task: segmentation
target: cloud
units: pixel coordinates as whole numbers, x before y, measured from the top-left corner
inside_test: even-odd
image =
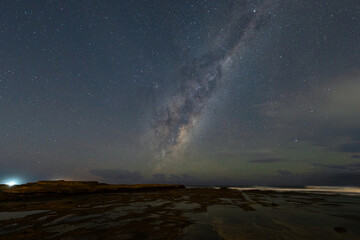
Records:
[[[326,168],[335,170],[338,169],[346,169],[346,166],[342,165],[335,165],[327,164],[313,163],[312,165],[316,167]]]
[[[293,185],[313,185],[346,186],[360,186],[360,163],[354,163],[341,165],[327,164],[315,163],[312,165],[319,168],[313,172],[309,173],[298,174],[288,175],[280,173],[278,177],[275,181],[277,183],[281,183],[286,182]]]
[[[198,178],[187,174],[184,174],[180,175],[170,175],[169,180],[169,182],[173,183],[186,184],[194,184],[199,181]]]
[[[182,174],[178,175],[172,174],[170,176],[166,177],[166,175],[161,173],[158,173],[153,175],[152,180],[151,182],[162,183],[184,184],[196,184],[200,182],[200,181],[197,177],[186,174]]]
[[[262,159],[256,159],[250,160],[247,162],[254,163],[263,163],[265,164],[269,163],[282,162],[287,160],[280,158],[264,158]]]
[[[136,171],[133,172],[131,171],[120,169],[93,169],[89,171],[91,172],[90,173],[96,176],[100,177],[105,181],[111,183],[134,183],[142,179],[143,178],[140,172]]]
[[[285,176],[293,176],[295,175],[291,172],[286,170],[279,170],[277,171],[280,175]]]
[[[340,146],[333,148],[333,150],[340,152],[348,152],[353,153],[360,152],[360,143],[347,143],[349,144],[344,144]]]
[[[323,185],[344,186],[360,186],[360,171],[350,172],[344,171],[346,172],[319,172],[312,174],[310,174],[303,176],[303,182],[308,185]]]
[[[283,137],[287,139],[295,137],[300,138],[321,146],[333,146],[336,139],[348,139],[347,145],[360,141],[360,111],[356,111],[360,108],[360,74],[351,76],[341,76],[341,79],[337,78],[331,79],[322,85],[310,88],[307,93],[303,92],[298,94],[259,104],[253,107],[258,110],[261,117],[265,119],[270,127],[280,129],[284,133]],[[354,145],[339,147],[337,151],[346,152],[360,152],[360,143]]]
[[[357,173],[346,173],[332,174],[328,176],[330,184],[331,183],[333,183],[339,185],[346,185],[350,186],[355,185],[360,186],[360,172],[355,172]]]
[[[158,173],[153,175],[153,179],[157,182],[158,182],[162,183],[166,181],[166,176],[164,174]]]
[[[342,165],[326,164],[314,163],[311,165],[318,167],[330,169],[335,170],[339,170],[356,171],[360,171],[360,163],[354,163]]]
[[[288,186],[304,186],[308,185],[339,186],[360,186],[360,162],[355,164],[342,165],[320,164],[313,164],[319,168],[310,173],[293,173],[289,171],[285,170],[278,170],[277,172],[278,174],[272,178],[264,180],[264,183],[267,184],[280,186],[284,186],[284,182]]]

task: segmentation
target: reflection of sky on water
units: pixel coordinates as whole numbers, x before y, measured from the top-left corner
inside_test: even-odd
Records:
[[[260,194],[253,195],[244,193],[246,199],[257,199],[267,203],[275,203],[279,206],[273,207],[265,207],[260,204],[256,204],[252,205],[257,211],[245,211],[233,205],[217,205],[208,207],[207,212],[194,214],[190,212],[186,213],[192,220],[196,224],[188,226],[184,231],[183,240],[195,239],[200,236],[204,239],[269,239],[269,235],[275,239],[358,239],[360,233],[360,198],[349,196],[322,196],[313,194],[305,195],[284,195],[275,193],[274,195]],[[343,227],[347,230],[346,235],[341,235],[333,229],[338,226]]]

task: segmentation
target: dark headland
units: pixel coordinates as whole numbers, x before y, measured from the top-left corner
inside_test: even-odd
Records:
[[[112,184],[100,183],[96,181],[69,181],[60,180],[56,181],[41,181],[30,183],[20,185],[10,186],[4,184],[0,184],[0,201],[14,200],[21,199],[25,199],[34,197],[47,196],[74,194],[86,194],[107,193],[130,192],[155,191],[163,190],[176,189],[182,189],[186,187],[184,185],[170,184]]]

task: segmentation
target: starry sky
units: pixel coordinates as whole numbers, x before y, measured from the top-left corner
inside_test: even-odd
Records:
[[[272,0],[204,1],[70,1],[15,1],[0,1],[0,182],[16,179],[22,182],[50,179],[89,180],[112,183],[168,183],[230,185],[274,185],[278,186],[323,185],[360,185],[360,2],[356,0],[300,1]]]

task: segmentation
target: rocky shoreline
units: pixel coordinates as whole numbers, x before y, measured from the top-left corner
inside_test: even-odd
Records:
[[[3,195],[16,196],[17,200],[9,200],[0,202],[0,240],[11,240],[26,239],[33,240],[42,239],[67,240],[72,239],[107,240],[122,239],[178,239],[182,240],[197,239],[255,239],[359,239],[360,233],[360,218],[357,210],[360,205],[360,198],[351,196],[265,191],[254,190],[242,191],[224,188],[215,189],[211,188],[186,188],[182,185],[110,185],[93,182],[39,182],[34,184],[18,186],[10,189],[2,186]],[[75,192],[75,188],[77,191],[82,189],[84,193]]]

